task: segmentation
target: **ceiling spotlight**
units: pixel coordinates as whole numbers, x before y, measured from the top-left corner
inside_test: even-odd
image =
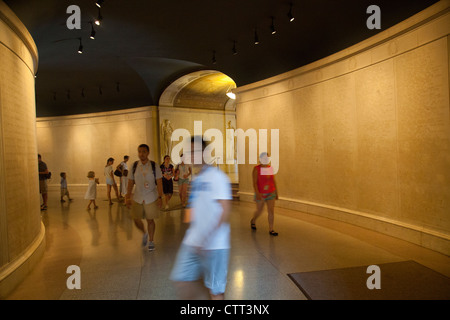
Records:
[[[233,50],[232,48],[233,55],[237,55],[238,51],[237,53],[236,42],[237,41],[234,41]]]
[[[255,46],[256,45],[260,44],[259,43],[259,39],[256,28],[255,30],[254,41]]]
[[[276,31],[274,23],[274,17],[272,17],[271,31],[272,35],[276,34],[277,31]]]
[[[83,47],[81,38],[79,38],[80,44],[78,49],[78,53],[81,54],[83,53]]]
[[[226,94],[230,99],[235,100],[236,98],[236,94],[232,92],[232,90],[231,86],[230,86],[227,91]]]
[[[82,98],[85,98],[84,88],[82,88],[81,94]]]
[[[91,26],[91,30],[90,39],[95,39],[96,32],[95,30],[92,22],[90,22]]]
[[[226,94],[230,99],[235,100],[236,99],[236,95],[232,92],[231,91]]]
[[[100,8],[101,8],[102,4],[103,4],[104,0],[99,0],[97,1],[96,2],[96,6]]]
[[[95,20],[95,24],[98,25],[100,25],[102,20],[103,20],[103,17],[102,17],[100,8],[98,9],[99,13],[97,19]]]
[[[288,17],[290,22],[293,22],[295,18],[294,17],[292,12],[293,6],[292,2],[290,5],[290,9],[288,13]]]

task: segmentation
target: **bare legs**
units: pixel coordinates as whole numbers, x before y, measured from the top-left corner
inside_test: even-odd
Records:
[[[156,226],[155,221],[152,219],[146,219],[147,221],[147,230],[149,237],[148,241],[153,241],[154,239],[155,228]],[[143,221],[140,219],[134,219],[134,222],[137,228],[143,232],[144,234],[146,233]]]
[[[111,189],[111,185],[107,184],[107,195],[109,202],[110,206],[111,205],[113,204],[111,200]],[[114,189],[118,202],[120,202],[120,201],[117,185],[115,184],[113,185],[112,186]]]
[[[182,206],[186,206],[187,198],[186,200],[187,194],[187,190],[188,184],[184,183],[180,185],[179,186],[179,192],[181,204]]]
[[[165,205],[165,209],[168,209],[169,207],[169,205],[168,205],[171,198],[173,194],[171,193],[167,193],[169,194],[164,194],[166,206]]]
[[[96,204],[95,200],[90,200],[88,205],[87,208],[89,210],[92,203],[94,205],[94,209],[97,209],[98,207]]]
[[[269,232],[273,232],[274,220],[274,214],[275,200],[268,200],[264,201],[256,201],[256,205],[257,207],[253,217],[251,220],[251,224],[255,224],[257,218],[262,214],[265,202],[267,203],[268,215]]]

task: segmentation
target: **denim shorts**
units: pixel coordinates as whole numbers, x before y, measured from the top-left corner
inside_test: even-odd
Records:
[[[189,180],[188,178],[186,179],[179,178],[178,183],[179,186],[183,184],[189,184]]]
[[[170,280],[177,282],[196,281],[203,277],[204,285],[210,290],[211,294],[216,295],[224,293],[226,288],[229,257],[229,249],[211,250],[204,250],[197,252],[193,247],[183,244],[182,244],[177,255],[176,261],[171,273]]]
[[[263,201],[272,200],[276,199],[277,194],[275,193],[277,192],[273,192],[271,193],[263,193],[261,194],[262,198],[263,199],[259,200],[256,198],[256,194],[254,194],[254,199],[256,202]]]

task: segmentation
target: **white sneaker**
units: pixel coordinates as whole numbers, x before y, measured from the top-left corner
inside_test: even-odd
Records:
[[[148,250],[151,251],[155,250],[155,246],[153,241],[150,241],[148,246]]]

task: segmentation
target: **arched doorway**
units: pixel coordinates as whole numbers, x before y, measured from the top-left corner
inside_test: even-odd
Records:
[[[213,164],[228,174],[233,183],[238,183],[238,168],[234,149],[234,136],[227,135],[227,129],[236,129],[235,97],[233,97],[232,90],[236,88],[235,81],[221,72],[214,70],[202,70],[185,75],[170,84],[161,95],[159,102],[160,154],[162,159],[166,154],[171,154],[178,142],[171,139],[173,132],[178,129],[185,129],[192,135],[201,133],[207,136],[211,129],[216,129],[222,133],[223,140],[221,156],[216,158]],[[200,122],[201,128],[197,128]]]

